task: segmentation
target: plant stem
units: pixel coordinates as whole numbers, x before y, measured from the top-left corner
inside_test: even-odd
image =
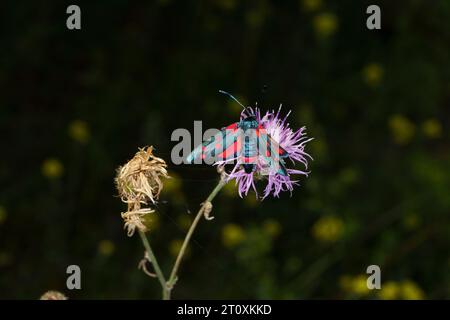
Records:
[[[198,212],[187,233],[181,248],[179,252],[177,257],[169,279],[167,283],[168,295],[169,300],[170,298],[170,294],[176,281],[177,277],[177,273],[179,269],[182,259],[185,253],[190,240],[201,218],[205,213],[206,206],[211,202],[222,188],[227,183],[224,178],[221,178],[217,185],[209,195],[206,200],[201,206]]]
[[[160,268],[156,258],[153,252],[146,236],[144,232],[140,230],[139,229],[139,234],[146,251],[150,259],[150,262],[153,266],[156,273],[156,275],[161,285],[162,289],[162,296],[163,300],[168,300],[170,296],[170,293],[167,287],[165,278]]]

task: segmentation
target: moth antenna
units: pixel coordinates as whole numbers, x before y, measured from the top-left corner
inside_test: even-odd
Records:
[[[219,90],[219,94],[220,93],[224,94],[228,96],[236,102],[245,110],[246,108],[243,104],[238,101],[234,96],[227,92],[222,90]]]

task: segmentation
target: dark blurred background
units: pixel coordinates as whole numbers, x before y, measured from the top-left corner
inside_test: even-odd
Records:
[[[154,145],[157,155],[166,159],[173,179],[167,181],[148,236],[167,275],[184,234],[199,205],[217,182],[217,172],[209,166],[176,166],[170,163],[171,133],[175,128],[193,129],[193,120],[202,120],[205,128],[219,128],[238,120],[239,106],[217,92],[220,88],[231,92],[248,105],[256,102],[264,110],[283,104],[285,113],[292,108],[291,127],[307,126],[309,135],[315,138],[305,149],[314,157],[309,178],[301,178],[301,186],[277,199],[257,201],[253,193],[241,200],[232,184],[226,187],[214,202],[214,221],[201,221],[173,294],[173,298],[374,299],[450,298],[450,158],[448,126],[450,91],[450,0],[363,1],[338,0],[260,1],[215,0],[211,1],[4,1],[0,3],[0,125],[1,141],[0,178],[0,298],[36,298],[49,289],[60,290],[73,299],[160,298],[160,285],[136,268],[144,252],[137,235],[128,239],[120,214],[124,209],[113,183],[116,168],[131,158],[140,146]],[[382,267],[382,290],[367,290],[365,269],[373,263]],[[66,268],[75,263],[82,269],[82,290],[66,290]],[[368,4],[379,4],[382,15],[382,30],[369,31],[366,26]],[[82,14],[82,30],[66,29],[67,5],[79,4]]]

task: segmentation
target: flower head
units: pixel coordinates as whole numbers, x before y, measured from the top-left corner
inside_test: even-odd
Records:
[[[247,195],[251,187],[257,194],[255,180],[267,180],[267,184],[264,190],[262,200],[271,194],[277,198],[282,191],[293,191],[293,187],[298,184],[298,181],[292,179],[291,175],[307,175],[307,171],[285,168],[285,160],[278,157],[279,164],[284,169],[284,173],[279,170],[272,170],[272,167],[267,168],[267,159],[258,154],[255,164],[255,169],[249,173],[244,170],[242,160],[240,159],[233,159],[222,161],[217,161],[215,164],[222,168],[233,161],[236,162],[233,169],[228,173],[226,173],[226,179],[229,180],[235,179],[240,197]],[[283,149],[288,153],[285,158],[290,160],[294,165],[297,162],[302,163],[306,170],[308,165],[307,158],[313,159],[304,150],[306,143],[313,139],[306,136],[306,128],[303,127],[295,131],[291,129],[287,120],[290,112],[285,116],[281,118],[281,105],[276,113],[274,110],[266,112],[262,117],[260,110],[256,108],[247,107],[241,114],[241,120],[250,116],[255,118],[259,125],[264,129],[265,133]]]
[[[68,299],[63,293],[56,291],[51,290],[44,293],[40,298],[40,300],[66,300]]]
[[[164,160],[153,155],[153,147],[141,148],[130,161],[118,169],[115,181],[122,201],[128,204],[128,208],[127,212],[121,213],[125,223],[124,227],[128,229],[128,235],[132,236],[136,228],[144,232],[147,230],[144,221],[144,216],[155,211],[148,207],[141,207],[141,205],[155,204],[163,187],[162,178],[168,178],[166,167],[167,166]]]

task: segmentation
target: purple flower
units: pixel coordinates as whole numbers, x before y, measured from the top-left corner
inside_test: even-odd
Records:
[[[306,128],[303,127],[294,132],[286,121],[290,113],[282,118],[280,114],[281,106],[276,113],[274,110],[268,112],[263,116],[258,108],[247,107],[241,114],[241,121],[249,116],[253,116],[272,139],[280,145],[287,153],[287,158],[293,163],[300,162],[304,165],[306,171],[308,166],[307,158],[313,158],[304,151],[305,144],[313,139],[306,136]],[[255,164],[255,170],[250,173],[246,173],[242,165],[242,159],[233,159],[225,161],[219,161],[214,164],[222,168],[228,163],[235,162],[233,169],[228,173],[226,173],[227,181],[235,179],[238,186],[238,191],[240,196],[247,195],[251,187],[255,192],[258,198],[255,182],[257,180],[268,180],[262,198],[264,199],[271,194],[277,198],[282,191],[289,191],[292,193],[294,186],[298,184],[298,180],[292,180],[291,175],[303,175],[307,176],[309,172],[300,170],[286,168],[287,176],[274,171],[267,171],[259,156]]]

